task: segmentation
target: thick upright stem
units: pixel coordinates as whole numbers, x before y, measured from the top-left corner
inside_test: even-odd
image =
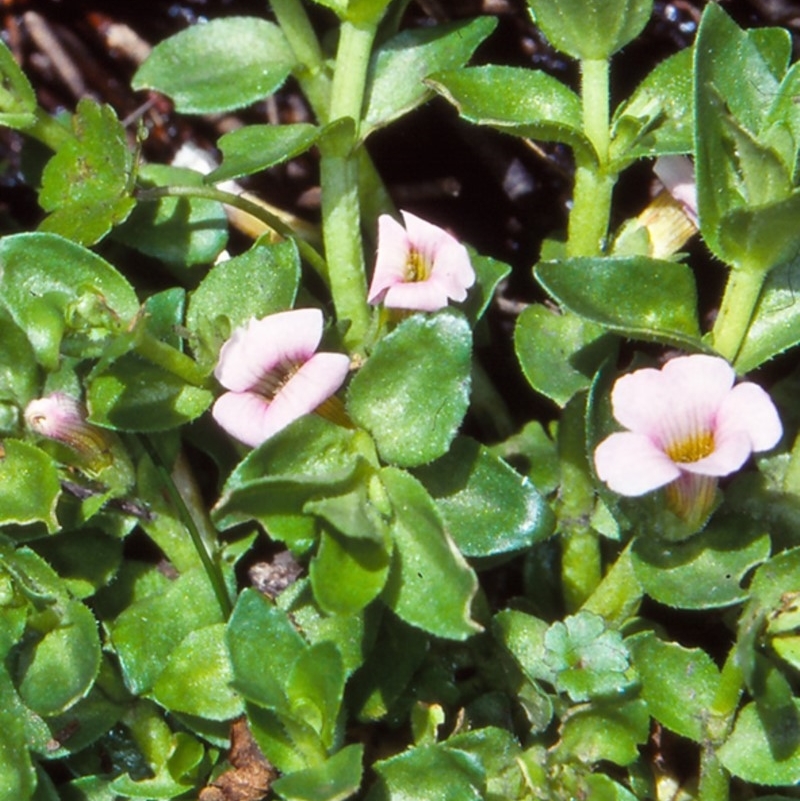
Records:
[[[574,399],[564,410],[559,431],[559,454],[561,466],[561,480],[559,493],[562,549],[562,582],[565,604],[569,613],[578,610],[593,593],[601,581],[602,569],[599,538],[588,523],[594,504],[594,491],[588,472],[585,449],[584,403]]]
[[[358,153],[359,133],[369,61],[378,22],[356,23],[345,20],[341,25],[336,64],[331,91],[330,118],[332,122],[343,120],[340,130],[332,131],[322,149],[321,175],[323,231],[331,292],[339,321],[349,321],[349,327],[344,337],[345,344],[354,351],[361,347],[369,327],[370,316],[366,300],[367,290],[361,232],[361,217],[358,186]]]
[[[296,76],[302,85],[304,93],[313,108],[318,120],[322,123],[326,123],[330,100],[330,80],[325,68],[325,59],[314,30],[302,5],[300,0],[271,0],[271,8],[300,66],[295,70]]]
[[[742,346],[749,327],[768,271],[761,269],[738,268],[731,271],[722,302],[712,333],[712,343],[715,349],[730,362],[734,362]]]
[[[573,195],[573,207],[570,215],[567,248],[568,256],[589,256],[600,255],[604,250],[610,217],[611,197],[617,175],[608,174],[610,133],[609,90],[609,61],[604,59],[581,61],[582,84],[583,126],[585,134],[594,148],[596,160],[586,156],[578,156]]]

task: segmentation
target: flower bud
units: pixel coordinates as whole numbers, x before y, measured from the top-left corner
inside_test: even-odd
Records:
[[[109,466],[113,462],[112,449],[112,441],[110,433],[87,422],[85,409],[79,401],[63,393],[55,393],[32,401],[26,407],[24,416],[28,427],[37,434],[67,446],[80,457],[82,466],[92,471],[99,471]]]

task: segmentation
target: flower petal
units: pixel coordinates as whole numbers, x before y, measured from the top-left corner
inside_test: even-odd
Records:
[[[217,399],[212,409],[213,418],[230,434],[245,444],[256,447],[298,418],[312,411],[337,391],[346,378],[350,363],[347,355],[332,353],[317,353],[304,363],[279,392],[271,403],[260,394],[249,392],[227,392]]]
[[[437,281],[429,281],[401,283],[391,287],[387,290],[383,300],[385,307],[392,308],[433,312],[448,306],[448,296],[446,291]]]
[[[739,469],[745,462],[752,452],[751,443],[746,431],[731,431],[727,436],[714,435],[714,452],[696,461],[682,463],[678,466],[684,471],[699,475],[720,477],[728,475]]]
[[[376,262],[368,294],[368,303],[375,304],[381,302],[387,289],[405,281],[410,249],[408,234],[401,224],[389,215],[384,214],[379,216],[378,223],[378,245]]]
[[[594,461],[597,474],[613,491],[626,496],[638,496],[659,488],[679,477],[680,473],[678,466],[645,435],[631,432],[619,432],[612,434],[600,443],[595,450]]]
[[[255,447],[265,440],[261,432],[264,428],[263,419],[269,406],[268,401],[262,396],[256,393],[244,392],[226,392],[217,399],[212,408],[212,415],[216,421],[227,433],[248,446]]]
[[[347,376],[350,365],[349,357],[343,354],[333,353],[317,353],[304,363],[281,389],[271,403],[263,421],[262,435],[264,440],[303,415],[312,412],[339,389]]]
[[[700,432],[713,432],[717,411],[732,387],[735,376],[734,371],[724,359],[700,354],[673,358],[659,370],[648,368],[638,370],[619,379],[612,390],[612,406],[614,417],[629,430],[647,435],[664,451],[674,444],[696,437]]]
[[[322,312],[315,308],[291,310],[270,315],[259,320],[252,319],[244,326],[238,327],[221,349],[215,375],[224,387],[235,392],[245,392],[257,386],[261,379],[277,366],[287,363],[301,363],[312,357],[322,337],[323,319]]]
[[[753,451],[764,451],[773,448],[779,441],[783,433],[782,425],[777,411],[769,395],[759,386],[750,382],[743,382],[733,388],[723,401],[717,417],[717,437],[725,436],[729,430],[740,430],[747,433]]]

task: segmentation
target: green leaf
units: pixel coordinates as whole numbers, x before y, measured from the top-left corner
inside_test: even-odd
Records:
[[[35,360],[35,354],[29,341],[22,329],[8,316],[4,309],[0,306],[0,400],[9,401],[23,409],[36,395],[40,385],[39,370]]]
[[[4,42],[0,42],[0,99],[0,125],[16,129],[24,129],[34,124],[37,105],[35,93],[29,81]]]
[[[716,3],[705,8],[698,31],[695,62],[696,168],[699,213],[704,240],[715,255],[733,265],[766,270],[795,253],[800,243],[800,236],[788,221],[797,215],[798,193],[790,194],[799,144],[789,132],[776,129],[771,105],[780,97],[779,105],[785,112],[787,101],[794,89],[795,76],[790,76],[785,88],[781,90],[783,58],[766,53],[765,44],[774,44],[777,33],[755,36],[741,30]]]
[[[390,556],[383,544],[367,539],[346,537],[322,530],[317,553],[310,565],[310,575],[315,598],[323,610],[330,614],[355,614],[377,597],[385,585],[389,572]]]
[[[554,518],[547,505],[532,484],[478,443],[466,437],[457,437],[448,453],[434,462],[415,471],[415,476],[420,480],[436,503],[447,529],[461,552],[468,557],[485,557],[518,551],[528,547],[552,533]]]
[[[379,341],[370,357],[350,383],[347,396],[348,412],[355,423],[363,427],[374,437],[379,453],[385,461],[402,466],[422,465],[446,453],[467,410],[469,393],[472,338],[469,326],[462,316],[446,311],[435,315],[415,314],[401,323],[393,332]]]
[[[485,15],[468,21],[402,31],[379,47],[373,55],[370,68],[361,134],[364,139],[374,130],[387,124],[417,107],[430,97],[432,91],[422,80],[436,71],[462,68],[483,40],[489,36],[496,26],[496,20]]]
[[[17,658],[16,677],[21,698],[30,709],[42,716],[54,715],[69,709],[89,692],[100,668],[101,652],[96,620],[88,608],[79,601],[70,598],[62,588],[57,600],[44,612],[29,620],[36,629],[22,646]],[[49,582],[58,582],[58,577],[39,557],[27,549],[19,549],[14,556],[16,567],[27,575],[28,580],[38,581],[42,573]]]
[[[295,58],[280,28],[273,23],[254,17],[226,17],[192,26],[157,45],[132,78],[132,87],[137,90],[154,89],[170,96],[179,112],[204,114],[231,111],[267,98],[281,86],[295,65]]]
[[[0,667],[0,797],[17,801],[25,801],[32,796],[36,785],[36,774],[32,764],[25,729],[26,710],[20,700],[4,667]]]
[[[562,723],[557,751],[560,761],[565,762],[572,758],[576,758],[589,765],[606,760],[622,766],[630,765],[640,757],[639,747],[647,742],[650,731],[650,716],[646,703],[640,699],[620,703],[600,701],[588,706],[578,707],[566,715]]]
[[[216,183],[257,173],[296,157],[314,145],[319,137],[320,133],[319,127],[306,123],[279,125],[246,125],[221,136],[216,145],[223,153],[223,163],[204,178],[206,183]]]
[[[583,125],[581,101],[575,93],[557,79],[543,72],[523,68],[494,65],[489,65],[435,73],[425,82],[456,106],[461,116],[472,123],[490,126],[502,132],[537,140],[562,142],[569,145],[585,160],[593,160],[595,156],[593,147],[583,132]]]
[[[208,408],[214,397],[209,390],[189,384],[174,374],[145,360],[134,354],[126,354],[92,377],[87,391],[87,403],[90,421],[121,431],[155,432],[171,429],[197,418]]]
[[[690,268],[683,264],[640,256],[618,258],[577,258],[537,264],[534,274],[546,291],[569,310],[610,330],[637,339],[653,340],[692,350],[706,350],[701,341],[697,313],[697,297],[694,276]]]
[[[647,594],[654,599],[669,606],[687,609],[709,609],[723,607],[746,600],[749,592],[741,587],[745,578],[752,568],[768,559],[771,547],[770,536],[762,530],[736,517],[715,519],[707,529],[686,541],[678,543],[663,541],[651,536],[639,536],[634,543],[632,558],[635,574]]]
[[[270,788],[286,801],[342,801],[353,796],[360,787],[362,771],[363,745],[355,744],[346,747],[336,753],[322,765],[291,773],[273,782]]]
[[[186,315],[186,325],[198,341],[194,348],[196,357],[201,364],[209,366],[215,362],[221,345],[230,337],[234,330],[252,318],[261,319],[269,314],[291,308],[294,302],[300,277],[300,262],[296,246],[291,240],[274,244],[258,243],[243,254],[214,265],[191,296]]]
[[[215,623],[189,633],[172,652],[153,688],[153,698],[168,710],[199,716],[212,720],[227,720],[235,718],[243,712],[243,705],[237,693],[230,686],[233,675],[229,654],[225,639],[225,624]]]
[[[514,333],[515,350],[524,375],[532,387],[562,407],[578,392],[588,389],[599,366],[617,350],[616,338],[607,334],[602,327],[568,310],[560,313],[542,304],[530,304],[518,318]]]
[[[341,654],[333,641],[324,641],[309,646],[299,653],[286,678],[285,688],[292,714],[303,721],[318,733],[325,748],[332,748],[336,734],[337,720],[344,692],[345,676]]]
[[[733,775],[747,782],[770,786],[791,786],[800,782],[800,700],[794,698],[792,706],[785,710],[784,718],[779,721],[772,717],[765,720],[756,702],[749,703],[739,712],[732,734],[718,751],[720,761]]]
[[[309,415],[293,423],[247,455],[226,481],[222,494],[213,511],[213,518],[222,529],[254,519],[262,523],[272,535],[280,539],[289,523],[300,524],[305,530],[305,536],[314,537],[318,521],[303,511],[306,503],[312,499],[339,494],[352,488],[352,480],[362,460],[357,451],[359,439],[365,435],[335,425],[316,415]],[[308,548],[310,542],[294,543]]]
[[[98,531],[84,528],[78,535],[72,532],[62,533],[35,541],[32,546],[43,559],[57,571],[71,594],[80,599],[91,597],[99,588],[107,585],[116,575],[122,560],[122,543]]]
[[[43,209],[51,214],[39,225],[40,230],[58,234],[84,245],[92,245],[104,237],[112,228],[125,220],[137,204],[130,191],[130,175],[134,159],[127,143],[125,130],[110,106],[100,104],[88,97],[80,101],[72,118],[72,137],[67,138],[46,165],[42,175],[42,188],[38,199]]]
[[[607,59],[640,34],[652,14],[653,0],[528,0],[534,21],[555,48],[576,59]]]
[[[491,302],[496,289],[503,279],[511,273],[512,269],[508,264],[480,254],[468,247],[471,262],[476,275],[476,280],[461,308],[474,327],[481,318]]]
[[[796,312],[795,305],[800,287],[800,257],[793,260],[770,271],[766,279],[745,338],[735,363],[737,372],[748,373],[775,356],[800,343],[800,316]]]
[[[710,657],[701,649],[687,649],[677,644],[661,641],[652,631],[630,637],[626,642],[632,652],[634,665],[642,685],[642,693],[651,715],[663,725],[674,732],[699,743],[705,742],[706,734],[706,722],[717,691],[720,679],[718,669]]]
[[[53,459],[38,448],[19,440],[9,439],[4,442],[4,453],[0,461],[0,524],[28,525],[34,523],[43,523],[51,534],[59,528],[56,516],[56,506],[61,490],[57,466]]]
[[[479,631],[481,627],[471,619],[470,606],[477,589],[477,579],[444,530],[435,504],[420,483],[409,474],[396,468],[384,468],[379,475],[393,506],[392,532],[395,548],[391,572],[382,597],[385,603],[403,620],[437,636],[461,640]]]
[[[498,613],[493,619],[492,629],[495,635],[511,653],[519,666],[531,680],[541,680],[554,683],[555,675],[551,666],[545,658],[545,637],[549,628],[546,622],[532,615],[513,609],[507,609]]]
[[[75,243],[54,234],[42,233],[24,233],[5,237],[0,242],[0,261],[3,267],[0,277],[0,297],[16,322],[26,333],[42,365],[53,371],[59,365],[59,348],[63,336],[86,358],[100,355],[109,335],[128,325],[138,312],[139,304],[133,288],[117,270],[97,255]]]
[[[414,748],[376,763],[374,768],[379,778],[367,796],[367,801],[417,801],[423,798],[439,801],[482,801],[486,775],[479,761],[469,754],[439,745],[427,745]]]
[[[172,582],[161,592],[149,595],[133,603],[124,610],[110,627],[111,642],[118,656],[126,684],[132,692],[139,694],[152,689],[168,662],[173,652],[187,636],[196,630],[222,621],[222,614],[217,600],[206,574],[199,568],[184,574]]]
[[[189,266],[212,263],[227,244],[228,221],[223,206],[218,202],[201,198],[177,197],[164,197],[152,202],[141,202],[125,222],[114,230],[114,238],[132,248],[154,258],[178,265]],[[193,170],[155,164],[141,166],[140,179],[144,186],[203,186],[203,176]]]
[[[628,675],[629,654],[619,632],[607,629],[603,618],[592,613],[582,611],[550,626],[544,637],[545,652],[544,661],[555,676],[556,686],[562,691],[566,691],[574,702],[585,701],[593,697],[619,693],[632,683]]]
[[[655,156],[690,153],[693,147],[694,100],[692,78],[692,66],[693,52],[691,48],[685,48],[657,65],[634,91],[632,95],[616,109],[612,123],[612,137],[610,147],[611,170],[617,173],[636,160]]]
[[[307,644],[285,611],[277,608],[265,597],[252,589],[246,589],[240,595],[227,626],[227,639],[233,674],[233,686],[249,700],[261,706],[281,712],[289,712],[289,701],[286,690],[286,684],[292,668],[307,648]]]

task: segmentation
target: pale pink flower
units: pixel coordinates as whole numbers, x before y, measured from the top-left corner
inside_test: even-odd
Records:
[[[292,310],[273,314],[259,320],[251,319],[247,324],[236,329],[221,349],[214,375],[228,391],[218,398],[211,411],[215,419],[231,436],[254,448],[300,417],[315,410],[336,392],[345,380],[349,369],[349,356],[337,353],[315,353],[322,337],[323,317],[320,310],[311,308]]]
[[[380,215],[378,222],[378,244],[376,264],[368,295],[369,304],[383,303],[388,308],[434,312],[448,305],[448,300],[463,301],[467,295],[467,289],[475,283],[475,274],[466,248],[446,231],[403,210],[404,227],[389,215]]]
[[[601,442],[595,450],[594,461],[597,474],[613,491],[626,496],[639,496],[666,486],[668,506],[683,519],[699,522],[710,512],[718,478],[737,471],[753,452],[764,451],[776,445],[782,434],[782,426],[775,407],[767,393],[753,382],[743,382],[734,386],[735,372],[723,358],[696,354],[671,359],[661,369],[643,368],[621,377],[615,382],[611,395],[613,417],[628,431],[614,433]]]
[[[77,399],[62,393],[54,393],[47,396],[32,400],[25,409],[24,416],[28,427],[37,434],[64,444],[80,456],[86,466],[95,470],[100,470],[113,462],[112,452],[112,440],[111,433],[87,422],[85,408]]]
[[[697,229],[698,226],[696,183],[693,164],[687,156],[663,156],[656,159],[653,169],[658,178],[673,198],[681,204],[685,213]]]

